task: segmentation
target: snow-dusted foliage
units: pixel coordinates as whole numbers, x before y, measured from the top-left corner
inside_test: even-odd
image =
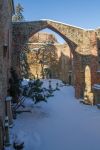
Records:
[[[34,105],[34,103],[31,99],[27,98],[26,99],[24,103],[27,109],[31,109],[29,113],[25,112],[18,115],[17,114],[17,118],[14,122],[14,126],[11,130],[11,142],[12,144],[15,140],[14,136],[15,138],[16,136],[20,144],[24,142],[24,150],[99,150],[100,144],[100,110],[95,107],[97,106],[92,106],[84,105],[77,100],[74,96],[74,88],[70,86],[64,86],[61,81],[53,80],[51,82],[52,88],[56,89],[56,84],[58,81],[58,86],[60,90],[55,91],[53,97],[49,97],[48,102],[48,103],[41,102]],[[48,80],[44,80],[42,87],[48,88],[49,84]],[[13,147],[12,149],[9,150],[13,150]]]

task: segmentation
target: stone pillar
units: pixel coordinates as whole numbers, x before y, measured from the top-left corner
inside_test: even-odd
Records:
[[[94,96],[94,104],[100,104],[100,84],[94,84],[93,88]]]
[[[74,63],[74,68],[75,82],[74,80],[75,86],[75,96],[77,99],[81,98],[81,72],[80,68],[81,64],[80,59],[80,55],[76,54],[74,60],[75,58]]]
[[[97,79],[96,84],[93,85],[93,92],[94,96],[93,103],[96,104],[100,104],[100,71],[97,71]]]
[[[8,147],[10,146],[10,141],[9,128],[9,120],[7,115],[5,118],[5,146]]]
[[[6,109],[6,114],[8,117],[9,121],[9,125],[12,125],[13,121],[13,117],[12,112],[11,103],[12,97],[8,96],[7,96],[5,101]]]

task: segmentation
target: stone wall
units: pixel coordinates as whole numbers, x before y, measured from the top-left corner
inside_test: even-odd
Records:
[[[55,35],[48,33],[43,32],[39,32],[35,34],[28,39],[29,43],[45,43],[50,41],[52,43],[56,43],[57,42],[57,38],[56,40]]]
[[[58,78],[65,82],[69,84],[74,84],[74,80],[73,67],[73,56],[69,47],[67,44],[67,43],[65,44],[56,44],[57,53],[58,59]]]
[[[5,115],[5,97],[7,96],[8,80],[10,75],[9,71],[11,63],[11,49],[12,33],[12,25],[11,20],[13,9],[12,1],[4,0],[0,0],[0,120],[1,118],[0,122],[0,126],[2,121],[3,125],[4,125]],[[0,142],[0,149],[2,149],[2,145]],[[2,139],[3,140],[4,136]],[[0,132],[1,134],[1,130]]]

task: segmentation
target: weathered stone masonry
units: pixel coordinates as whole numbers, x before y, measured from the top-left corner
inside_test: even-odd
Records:
[[[77,98],[84,97],[89,101],[93,101],[92,89],[92,85],[95,83],[96,83],[97,72],[98,64],[98,55],[97,53],[98,49],[97,42],[97,38],[96,31],[94,30],[86,30],[61,23],[53,21],[47,20],[42,20],[40,21],[27,22],[15,23],[13,25],[13,47],[14,52],[16,52],[20,53],[20,51],[22,48],[28,41],[31,36],[43,29],[48,28],[59,34],[67,43],[68,44],[73,55],[73,68],[74,78],[75,90],[75,94]]]
[[[11,47],[12,43],[11,45],[12,37],[12,13],[14,12],[13,1],[11,0],[0,0],[0,150],[4,149],[3,148],[3,145],[4,135],[2,135],[4,130],[3,129],[2,127],[4,127],[5,113],[5,97],[7,96],[8,80],[10,75],[9,72],[10,67],[11,63]]]

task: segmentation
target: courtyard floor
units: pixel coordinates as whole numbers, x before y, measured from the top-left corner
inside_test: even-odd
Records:
[[[25,106],[26,104],[26,108],[30,110],[32,112],[26,113],[27,112],[23,113],[17,115],[17,119],[14,121],[14,125],[10,132],[11,132],[11,141],[13,142],[16,138],[20,141],[24,141],[24,150],[99,150],[100,148],[100,110],[95,106],[93,106],[85,105],[79,102],[79,100],[75,99],[74,94],[74,88],[71,86],[62,86],[64,87],[60,87],[60,90],[54,92],[54,96],[49,98],[47,103],[43,102],[39,103],[35,105],[34,104],[30,99],[26,99]],[[56,84],[56,80],[53,80],[52,83]],[[45,85],[47,86],[47,81],[45,81]]]

